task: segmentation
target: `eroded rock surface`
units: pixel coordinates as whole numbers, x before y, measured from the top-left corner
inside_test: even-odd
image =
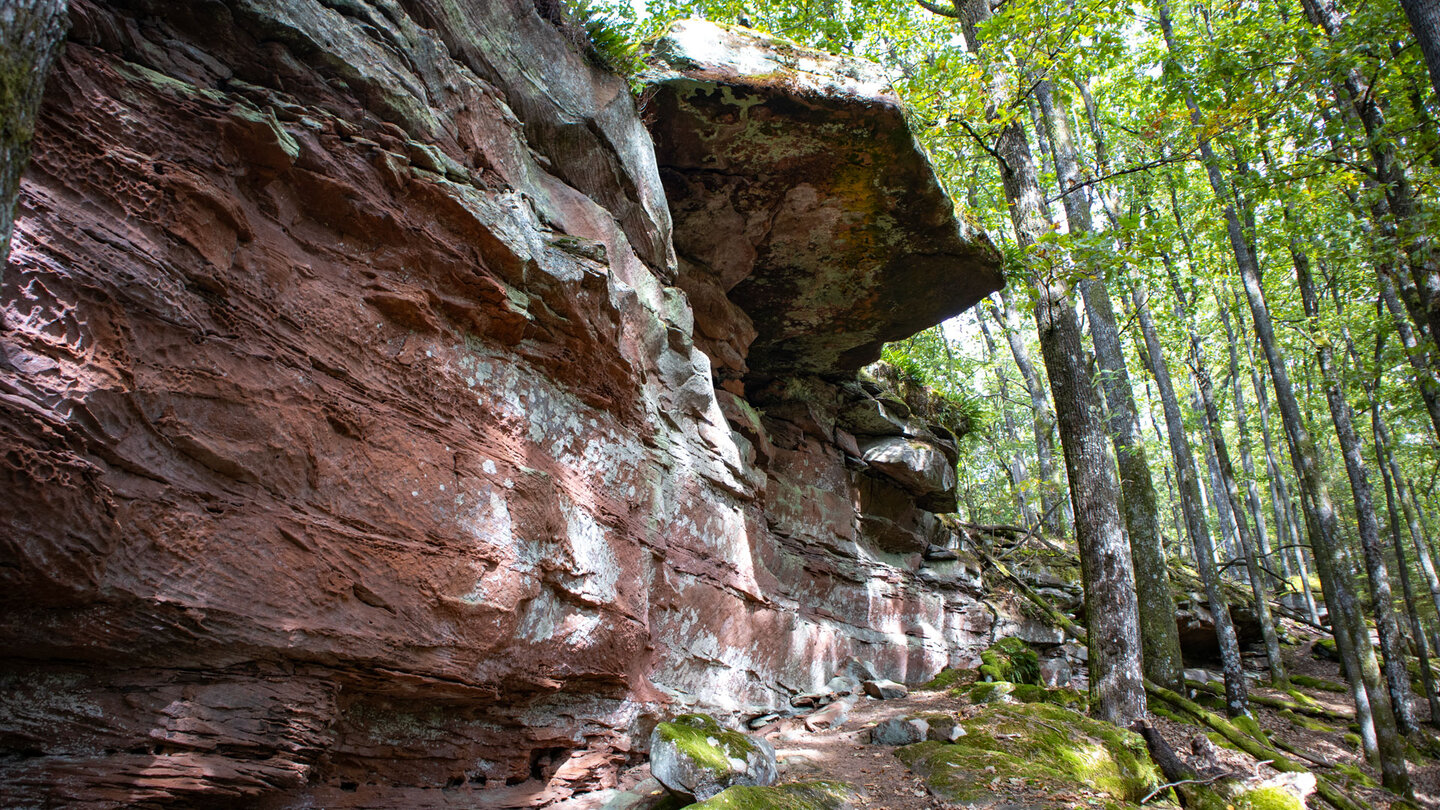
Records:
[[[963,231],[927,159],[908,129],[899,99],[875,64],[770,41],[749,30],[691,20],[677,23],[656,43],[649,102],[661,171],[674,214],[680,283],[696,303],[696,328],[721,380],[851,372],[879,358],[881,346],[958,313],[1001,285],[995,250],[986,238]],[[910,291],[931,291],[917,300]]]
[[[863,430],[842,427],[841,408],[875,396],[817,376],[776,377],[760,392],[714,390],[717,337],[699,330],[715,300],[674,266],[668,209],[653,149],[624,83],[593,68],[528,1],[74,0],[72,39],[49,82],[0,300],[0,641],[0,803],[8,806],[525,807],[609,786],[659,716],[697,705],[720,714],[786,708],[792,695],[816,691],[852,655],[893,681],[925,680],[946,664],[973,664],[998,618],[963,577],[941,587],[918,576],[922,550],[955,538],[902,484],[864,465],[856,435],[906,435],[926,428],[899,414]],[[861,305],[843,342],[824,318],[801,317],[795,341],[814,328],[816,364],[765,361],[759,368],[849,369],[894,330],[925,327],[998,282],[992,250],[976,242],[863,271],[866,292],[817,275],[794,301],[819,293]],[[918,152],[910,169],[857,156],[845,175],[867,190],[834,205],[816,188],[814,222],[842,222],[825,239],[876,239],[864,220],[893,216],[892,195],[943,245],[956,226]],[[804,114],[864,137],[899,139],[897,107],[838,90]],[[917,307],[943,296],[917,285],[960,258],[973,262],[968,290],[914,321],[883,314],[908,287]],[[910,191],[872,179],[891,170],[917,181]]]

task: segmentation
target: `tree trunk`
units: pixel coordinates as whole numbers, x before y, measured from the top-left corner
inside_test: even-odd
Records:
[[[1384,665],[1384,673],[1399,733],[1409,736],[1416,728],[1409,709],[1409,686],[1399,639],[1399,627],[1395,616],[1387,566],[1381,545],[1379,524],[1374,511],[1372,491],[1368,479],[1359,438],[1353,426],[1353,415],[1334,366],[1333,350],[1329,341],[1317,341],[1316,349],[1317,361],[1325,381],[1325,393],[1350,482],[1363,554],[1371,587],[1372,602]],[[1290,249],[1303,304],[1307,316],[1317,328],[1321,314],[1307,256],[1292,237]]]
[[[1440,5],[1433,0],[1400,0],[1400,5],[1404,10],[1419,45],[1435,91],[1437,101],[1440,101]]]
[[[1013,456],[1005,461],[1007,472],[1012,482],[1017,507],[1019,522],[1028,529],[1039,529],[1039,519],[1022,489],[1022,483],[1029,480],[1029,473],[1023,454],[1017,449]],[[1009,380],[1004,368],[997,365],[1000,394],[1000,408],[1006,441],[1012,446],[1018,446],[1017,431],[1009,401]],[[984,312],[977,312],[976,319],[985,342],[987,360],[993,360],[997,353],[995,342],[985,320]]]
[[[1023,341],[1018,317],[1006,292],[1002,289],[998,296],[1001,302],[1002,330],[1031,401],[1038,477],[1040,481],[1041,513],[1045,531],[1057,537],[1068,532],[1064,509],[1056,504],[1059,494],[1053,458],[1056,420],[1043,384],[1031,361]]]
[[[49,69],[60,52],[68,22],[66,15],[67,0],[4,0],[0,5],[0,268],[8,261],[20,180],[29,159],[39,107]]]
[[[1228,506],[1228,516],[1233,519],[1240,556],[1245,562],[1255,604],[1256,614],[1261,626],[1272,682],[1278,688],[1288,687],[1288,681],[1273,618],[1269,604],[1269,590],[1262,570],[1255,554],[1255,545],[1246,522],[1240,495],[1223,430],[1223,425],[1216,402],[1212,380],[1204,357],[1202,340],[1184,306],[1184,292],[1178,276],[1171,267],[1171,280],[1176,296],[1175,318],[1185,324],[1190,343],[1190,364],[1198,392],[1202,412],[1207,420],[1209,441],[1220,486],[1216,491],[1217,504],[1222,507]],[[1227,511],[1224,507],[1220,511],[1222,523],[1226,518]]]
[[[1109,430],[1118,466],[1123,505],[1139,602],[1148,608],[1139,614],[1145,676],[1167,688],[1183,688],[1183,661],[1181,655],[1155,491],[1114,310],[1099,270],[1079,285],[1088,313],[1091,336],[1100,370],[1100,381],[1109,415]],[[1049,80],[1039,81],[1035,94],[1051,145],[1050,149],[1071,234],[1093,234],[1089,200],[1081,183],[1073,137],[1065,110],[1057,107]]]
[[[1146,714],[1138,610],[1131,560],[1121,521],[1119,488],[1105,438],[1100,399],[1086,368],[1079,324],[1064,274],[1053,272],[1040,239],[1047,229],[1035,164],[1022,124],[1013,119],[1000,128],[994,149],[1018,242],[1033,273],[1038,297],[1035,313],[1041,348],[1050,382],[1073,505],[1075,532],[1083,576],[1090,654],[1088,660],[1092,711],[1097,717],[1123,727]],[[987,2],[951,6],[972,52],[980,54],[977,24],[991,15]],[[988,89],[987,118],[996,122],[1009,95],[1003,65],[991,64],[995,76]]]
[[[1306,509],[1311,541],[1322,575],[1330,581],[1326,599],[1337,636],[1345,635],[1352,649],[1372,714],[1383,784],[1400,795],[1412,796],[1402,740],[1397,731],[1393,709],[1365,630],[1350,572],[1340,554],[1335,514],[1326,483],[1318,465],[1311,436],[1305,426],[1283,357],[1279,352],[1268,307],[1261,288],[1259,267],[1247,244],[1233,199],[1204,129],[1204,121],[1192,90],[1185,83],[1181,89],[1195,129],[1202,160],[1217,202],[1226,218],[1227,233],[1240,270],[1251,311],[1252,322],[1270,367],[1276,395]],[[1156,0],[1160,25],[1177,72],[1184,76],[1167,0]],[[1364,715],[1357,699],[1357,719]],[[1342,652],[1347,645],[1336,638]]]
[[[1436,435],[1440,440],[1440,381],[1437,381],[1433,366],[1428,358],[1431,346],[1429,341],[1422,345],[1414,331],[1397,294],[1390,270],[1382,267],[1377,276],[1383,308],[1389,312],[1405,350],[1406,357],[1415,374],[1416,388],[1419,392]]]
[[[1392,476],[1388,465],[1396,464],[1389,447],[1389,438],[1381,417],[1377,390],[1371,392],[1371,413],[1373,438],[1385,493],[1392,542],[1404,600],[1418,659],[1422,685],[1430,712],[1431,726],[1440,724],[1440,697],[1436,691],[1428,650],[1429,644],[1418,610],[1408,568]]]
[[[1182,415],[1155,324],[1143,290],[1137,285],[1131,288],[1132,300],[1146,346],[1145,354],[1152,375],[1155,379],[1165,414],[1168,437],[1180,484],[1182,506],[1198,569],[1213,615],[1225,678],[1227,712],[1231,717],[1248,714],[1248,696],[1237,639],[1215,563],[1214,552],[1205,513],[1201,506],[1198,472],[1192,449],[1185,431]]]
[[[1288,545],[1301,582],[1301,589],[1310,622],[1320,624],[1318,609],[1309,580],[1310,571],[1304,556],[1304,540],[1292,513],[1289,489],[1275,452],[1270,420],[1270,402],[1262,376],[1262,371],[1254,356],[1252,343],[1247,340],[1245,344],[1251,375],[1252,387],[1256,395],[1257,409],[1260,419],[1262,439],[1278,535],[1282,546]],[[1237,310],[1243,309],[1239,291],[1235,291]]]
[[[1249,433],[1248,410],[1241,381],[1238,351],[1236,347],[1236,335],[1231,325],[1229,313],[1223,303],[1217,307],[1227,338],[1228,361],[1237,438],[1242,468],[1245,476],[1247,505],[1256,530],[1256,552],[1262,565],[1268,569],[1271,564],[1272,549],[1265,521],[1263,502],[1257,482]]]

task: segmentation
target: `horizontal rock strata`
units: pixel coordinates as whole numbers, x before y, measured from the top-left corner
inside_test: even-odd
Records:
[[[671,213],[652,144],[624,82],[597,69],[527,0],[451,3],[440,0],[73,0],[71,42],[50,79],[0,297],[0,640],[0,804],[7,806],[530,807],[609,786],[658,718],[692,704],[723,715],[790,708],[790,697],[819,689],[851,655],[896,682],[926,679],[944,665],[970,663],[1006,616],[979,602],[973,561],[922,557],[928,547],[955,544],[943,521],[949,439],[844,378],[889,337],[933,323],[999,283],[993,250],[964,234],[902,127],[888,91],[806,90],[813,137],[826,119],[902,154],[845,169],[857,196],[813,184],[789,211],[825,225],[823,241],[875,241],[890,263],[815,251],[857,269],[858,289],[829,272],[789,288],[759,262],[749,288],[697,285],[672,250]],[[721,308],[755,329],[756,345],[706,332]],[[900,210],[915,233],[898,243],[868,225]],[[913,287],[955,266],[962,277],[954,294]],[[758,255],[812,250],[793,240],[751,245]],[[872,450],[899,441],[932,448],[896,459]],[[761,170],[726,157],[730,183]],[[826,316],[813,295],[846,302]]]

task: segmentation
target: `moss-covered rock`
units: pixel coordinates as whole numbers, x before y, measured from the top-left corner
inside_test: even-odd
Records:
[[[678,795],[704,801],[733,786],[769,786],[776,782],[778,775],[775,751],[767,741],[724,728],[710,716],[702,714],[685,714],[657,725],[650,738],[652,775],[668,789]]]
[[[952,688],[965,673],[961,670],[946,668],[929,681],[914,688],[918,691],[940,691]]]
[[[845,783],[829,781],[810,781],[768,787],[756,786],[736,786],[728,788],[708,800],[691,806],[692,810],[842,810],[852,806],[853,789]]]
[[[1290,679],[1292,684],[1318,690],[1339,693],[1344,693],[1349,691],[1345,685],[1331,681],[1304,675],[1291,675]],[[1317,646],[1321,643],[1316,641]]]
[[[1016,685],[1013,696],[1018,700],[1024,703],[1045,703],[1060,706],[1082,712],[1086,711],[1088,707],[1088,695],[1071,688],[1064,688],[1048,689],[1044,687],[1028,684]]]
[[[1001,639],[981,653],[982,664],[979,669],[980,676],[983,680],[994,681],[1004,681],[1019,684],[1040,684],[1039,662],[1037,653],[1021,639],[1009,637]]]
[[[967,733],[954,743],[923,742],[900,749],[896,754],[924,779],[934,796],[962,803],[994,794],[996,780],[1006,780],[1009,786],[1048,796],[1072,795],[1077,789],[1099,792],[1121,803],[1137,803],[1161,783],[1160,774],[1149,758],[1140,736],[1059,706],[1037,703],[995,706],[961,722]]]
[[[1333,639],[1323,638],[1315,641],[1312,647],[1311,653],[1313,657],[1325,660],[1336,661],[1340,660],[1339,652]]]
[[[966,692],[966,696],[973,702],[979,704],[985,704],[1001,702],[1010,702],[1016,687],[1013,683],[1002,681],[996,682],[980,682],[975,684]]]

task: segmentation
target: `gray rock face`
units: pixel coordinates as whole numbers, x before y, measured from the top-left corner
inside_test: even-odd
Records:
[[[778,780],[776,753],[768,741],[723,728],[710,715],[688,714],[657,725],[650,738],[650,763],[652,775],[671,792],[688,799],[704,801],[730,787],[738,785],[771,786]]]
[[[700,20],[675,23],[653,48],[658,64],[649,77],[656,123],[652,126],[661,172],[672,207],[681,285],[694,296],[702,288],[717,292],[754,325],[755,337],[745,361],[752,376],[769,377],[797,373],[833,374],[857,369],[879,357],[881,345],[959,312],[1002,283],[992,244],[962,229],[935,178],[928,159],[908,131],[899,99],[874,63],[775,44],[747,29],[727,28]],[[904,291],[919,287],[934,293],[918,301]],[[747,368],[727,368],[726,374],[745,375]]]
[[[1040,677],[1042,684],[1048,688],[1056,688],[1070,685],[1072,678],[1072,672],[1069,662],[1065,655],[1057,650],[1055,654],[1051,654],[1041,657],[1039,664]]]
[[[881,722],[870,730],[870,740],[873,745],[900,746],[908,745],[926,740],[930,727],[925,719],[896,717]]]

